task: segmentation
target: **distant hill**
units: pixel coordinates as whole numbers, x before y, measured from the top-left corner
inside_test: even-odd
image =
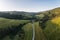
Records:
[[[27,14],[32,15],[37,13],[33,12],[30,12],[18,11],[4,11],[0,12],[1,13],[7,13],[17,15],[24,15],[22,14],[26,15]]]
[[[43,14],[44,15],[52,15],[53,17],[53,14],[58,16],[60,13],[60,7],[56,8],[49,10],[41,12],[40,11],[37,15]]]
[[[55,17],[60,16],[60,7],[53,9],[41,12],[38,12],[36,16],[37,16],[41,19],[39,20],[44,20],[44,17],[47,21],[47,19],[51,19]]]
[[[2,11],[4,12],[0,12],[0,17],[12,19],[24,19],[29,20],[27,19],[32,19],[33,15],[35,16],[37,13],[31,12],[26,12],[20,11],[22,12],[18,11]]]

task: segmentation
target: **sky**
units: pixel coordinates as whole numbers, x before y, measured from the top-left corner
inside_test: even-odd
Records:
[[[60,0],[0,0],[0,11],[20,11],[33,12],[37,12],[49,10],[55,8],[60,7]]]

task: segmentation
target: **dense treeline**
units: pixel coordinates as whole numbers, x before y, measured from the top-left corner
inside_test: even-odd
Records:
[[[42,17],[40,16],[39,18],[39,23],[42,29],[44,29],[46,27],[46,23],[47,21],[53,19],[56,16],[56,14],[52,13],[50,11],[46,13],[40,13],[45,16]],[[41,18],[40,17],[41,17]]]
[[[28,22],[24,23],[22,23],[16,26],[11,25],[10,27],[6,28],[0,28],[0,40],[2,40],[4,37],[9,36],[11,40],[13,40],[16,35],[17,35],[18,33],[19,37],[23,36],[22,39],[24,38],[24,31],[22,28],[25,24],[30,23]],[[21,35],[22,33],[23,35]]]
[[[34,14],[29,14],[31,13],[27,14],[23,14],[25,13],[23,12],[19,14],[18,11],[16,14],[7,12],[6,13],[4,12],[0,12],[0,17],[11,19],[17,19],[21,20],[19,19],[27,20],[36,19],[36,16],[33,17],[33,15],[36,15]]]
[[[39,20],[39,23],[42,29],[44,29],[46,27],[45,24],[49,19],[49,17],[45,15],[46,16],[42,18],[44,19]]]

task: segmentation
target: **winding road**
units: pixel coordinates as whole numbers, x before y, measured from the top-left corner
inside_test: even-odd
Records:
[[[35,40],[35,29],[34,24],[34,20],[32,20],[32,24],[33,30],[33,35],[32,40]]]

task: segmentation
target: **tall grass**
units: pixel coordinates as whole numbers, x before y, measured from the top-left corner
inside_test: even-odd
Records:
[[[44,33],[45,33],[48,40],[60,40],[60,27],[59,29],[60,26],[56,24],[55,25],[52,21],[51,23],[51,20],[46,23],[46,28],[44,29]]]

